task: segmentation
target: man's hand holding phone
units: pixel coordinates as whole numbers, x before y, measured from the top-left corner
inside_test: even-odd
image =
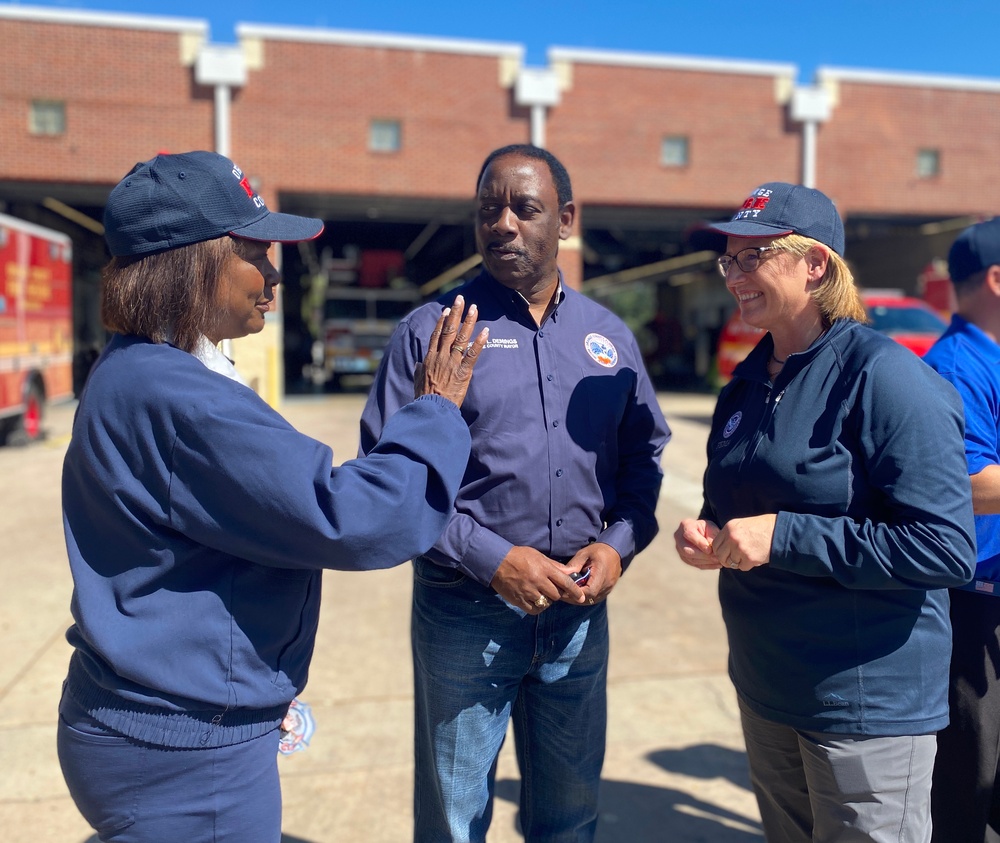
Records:
[[[585,599],[576,598],[563,598],[574,603],[592,605],[605,599],[616,584],[621,574],[621,559],[616,550],[606,543],[594,542],[584,547],[567,563],[569,567],[579,569],[568,574]]]

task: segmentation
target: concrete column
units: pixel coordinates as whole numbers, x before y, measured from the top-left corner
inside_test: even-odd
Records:
[[[231,157],[231,91],[230,86],[218,83],[215,87],[215,151],[227,157]]]
[[[522,68],[515,81],[514,90],[514,98],[517,105],[530,107],[531,121],[531,144],[544,149],[545,143],[545,130],[546,108],[558,105],[561,95],[558,77],[553,70],[545,69]]]
[[[791,120],[803,123],[802,136],[802,168],[801,183],[808,187],[816,187],[817,145],[817,126],[830,118],[831,108],[827,90],[819,87],[801,87],[794,90],[789,105]]]

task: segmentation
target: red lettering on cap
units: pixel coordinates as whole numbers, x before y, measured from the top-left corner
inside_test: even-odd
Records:
[[[253,188],[251,186],[247,177],[245,175],[240,181],[240,186],[244,189],[248,196],[248,197],[253,198],[254,194]]]
[[[766,206],[769,201],[770,197],[756,197],[753,202],[752,207],[755,210],[763,210]]]

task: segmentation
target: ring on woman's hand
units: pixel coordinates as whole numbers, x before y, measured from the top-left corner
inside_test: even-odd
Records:
[[[547,597],[543,595],[540,595],[534,604],[536,607],[544,609],[549,606],[549,601]]]
[[[451,349],[454,352],[458,352],[464,354],[467,348],[467,345],[461,343],[457,343],[452,344]]]
[[[730,558],[729,562],[727,564],[729,568],[735,569],[739,568],[740,563],[734,559]]]

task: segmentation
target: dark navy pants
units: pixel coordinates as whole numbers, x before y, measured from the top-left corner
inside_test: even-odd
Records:
[[[281,835],[281,795],[277,766],[278,730],[254,740],[232,746],[208,749],[173,749],[136,742],[110,730],[69,705],[60,716],[57,738],[60,764],[71,795],[84,818],[97,832],[100,840],[121,843],[279,843]]]

